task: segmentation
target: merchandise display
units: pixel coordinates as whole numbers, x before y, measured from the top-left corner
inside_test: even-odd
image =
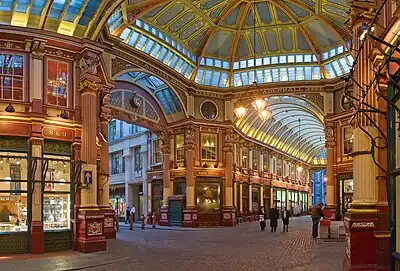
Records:
[[[45,194],[43,201],[43,221],[45,230],[62,229],[70,229],[70,206],[69,195],[57,195]]]

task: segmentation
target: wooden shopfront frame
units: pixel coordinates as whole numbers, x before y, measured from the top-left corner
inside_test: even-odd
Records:
[[[199,207],[197,205],[198,211],[198,221],[200,226],[217,226],[221,225],[222,216],[223,198],[223,184],[222,177],[201,177],[197,176],[196,179],[195,191],[197,192],[195,193],[196,199],[196,203],[198,200],[198,195],[200,187],[203,187],[199,184],[218,184],[219,186],[219,211],[217,212],[203,212],[199,211]]]

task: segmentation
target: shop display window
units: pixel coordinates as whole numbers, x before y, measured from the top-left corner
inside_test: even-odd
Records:
[[[27,185],[28,163],[25,153],[10,153],[0,152],[0,232],[10,232],[27,231]]]
[[[173,189],[174,191],[174,195],[186,195],[186,179],[184,178],[177,178],[176,180],[175,178],[174,185]]]
[[[135,158],[134,165],[134,177],[141,177],[142,175],[142,168],[143,164],[141,152],[141,146],[138,146],[134,148],[134,160]]]
[[[248,213],[249,211],[249,188],[248,184],[243,184],[242,187],[242,201],[243,209],[242,209],[244,213]]]
[[[23,100],[24,86],[24,58],[22,55],[6,54],[0,54],[0,98],[4,99],[13,100]]]
[[[163,204],[163,184],[162,180],[160,181],[152,181],[152,211],[155,212],[159,212]]]
[[[71,212],[70,205],[71,204],[70,195],[71,188],[70,183],[70,158],[66,156],[44,155],[45,163],[47,163],[48,168],[45,177],[43,201],[43,222],[44,230],[51,230],[70,229],[71,220],[70,219]]]
[[[175,137],[175,141],[176,157],[176,161],[183,161],[185,157],[184,146],[184,135],[176,135]]]
[[[258,187],[253,187],[252,190],[252,212],[257,212],[259,211],[260,203],[260,188]]]
[[[47,62],[47,103],[52,105],[63,106],[65,107],[68,106],[68,102],[67,98],[68,98],[69,71],[69,67],[68,63],[63,62],[49,59]]]
[[[217,135],[215,134],[202,134],[202,160],[215,161],[217,158]]]
[[[111,194],[110,197],[109,202],[111,206],[116,213],[118,217],[125,217],[126,219],[126,207],[125,198],[123,197],[111,197]]]
[[[198,182],[197,185],[197,203],[198,211],[201,213],[208,213],[219,212],[220,210],[220,194],[221,196],[220,189],[220,184],[218,183],[206,183]]]

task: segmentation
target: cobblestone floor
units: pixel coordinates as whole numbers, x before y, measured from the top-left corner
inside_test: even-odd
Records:
[[[324,242],[320,240],[311,238],[310,224],[310,218],[292,218],[289,233],[282,233],[280,226],[277,233],[259,231],[258,223],[242,224],[234,228],[223,228],[203,229],[192,231],[140,229],[129,230],[125,227],[121,227],[117,240],[109,240],[107,252],[88,254],[82,254],[74,252],[66,252],[55,254],[46,254],[40,257],[22,256],[7,258],[0,258],[0,270],[36,270],[40,271],[49,270],[89,270],[93,271],[124,270],[194,270],[198,271],[207,270],[221,270],[228,271],[243,270],[250,271],[254,270],[289,271],[332,271],[341,270],[344,251],[344,242]]]

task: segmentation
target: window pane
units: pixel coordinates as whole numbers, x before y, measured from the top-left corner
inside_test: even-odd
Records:
[[[206,72],[204,80],[204,85],[210,85],[211,83],[212,71],[210,70],[206,70]]]
[[[47,103],[53,105],[63,106],[67,106],[68,84],[68,64],[66,63],[53,60],[48,60],[47,75]]]
[[[206,160],[215,161],[217,158],[217,135],[213,134],[202,134],[202,160]]]

